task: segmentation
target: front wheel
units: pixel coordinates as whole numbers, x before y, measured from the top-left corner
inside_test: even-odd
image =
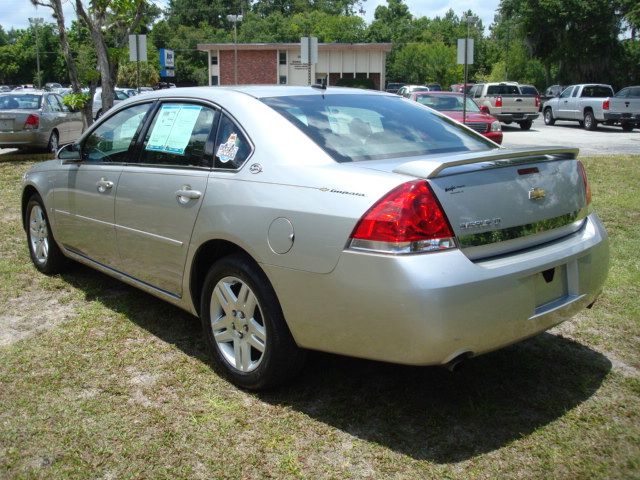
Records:
[[[51,275],[64,271],[68,263],[67,259],[60,250],[52,234],[46,210],[41,198],[38,194],[34,194],[29,200],[26,210],[26,228],[28,245],[31,259],[34,265],[40,272]]]
[[[584,115],[584,121],[583,121],[585,130],[589,130],[592,131],[597,129],[597,122],[592,112],[591,111],[587,111]]]
[[[530,130],[530,129],[532,126],[532,120],[525,120],[527,121],[519,122],[519,125],[522,130]]]
[[[555,120],[553,116],[553,113],[551,108],[547,108],[544,112],[544,123],[549,126],[553,126],[555,124]]]
[[[300,371],[305,361],[305,352],[297,346],[287,326],[277,297],[266,276],[254,261],[243,255],[231,255],[216,262],[211,268],[205,280],[201,300],[201,317],[204,334],[209,348],[215,369],[239,387],[254,390],[269,388],[287,381]]]

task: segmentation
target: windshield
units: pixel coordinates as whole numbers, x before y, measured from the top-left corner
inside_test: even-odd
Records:
[[[40,109],[42,101],[42,95],[38,94],[23,94],[19,95],[11,94],[0,95],[0,110],[14,110],[18,109],[23,110],[35,110]]]
[[[361,161],[405,157],[452,152],[484,151],[496,148],[494,144],[480,135],[469,131],[457,122],[434,113],[416,103],[392,96],[336,94],[332,95],[310,95],[264,98],[263,102],[287,118],[337,161],[342,162]]]
[[[427,95],[423,94],[416,97],[416,101],[427,106],[439,111],[456,111],[463,112],[463,95]],[[466,112],[480,113],[480,109],[477,105],[471,98],[467,97],[466,106]]]

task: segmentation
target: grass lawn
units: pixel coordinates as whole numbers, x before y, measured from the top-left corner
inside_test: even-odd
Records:
[[[45,277],[32,268],[19,218],[20,177],[32,162],[23,160],[0,161],[0,478],[206,478],[455,478],[626,479],[640,476],[640,155],[584,158],[594,194],[594,204],[611,234],[612,266],[604,292],[596,305],[560,327],[525,342],[471,360],[454,374],[438,368],[409,368],[314,353],[300,378],[286,388],[261,394],[243,393],[211,371],[197,320],[170,305],[80,265],[63,276]]]

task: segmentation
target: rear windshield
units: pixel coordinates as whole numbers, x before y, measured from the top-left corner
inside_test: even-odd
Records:
[[[416,101],[439,111],[454,111],[463,112],[463,103],[464,95],[449,95],[427,94],[420,94],[416,96]],[[469,112],[479,113],[480,109],[477,105],[471,98],[467,97],[466,106],[466,111]]]
[[[29,110],[35,110],[40,109],[42,101],[42,95],[38,94],[24,94],[20,95],[10,94],[0,95],[0,110],[14,110],[18,109]]]
[[[518,86],[514,85],[489,85],[487,91],[487,95],[510,95],[508,94],[516,95],[520,94]]]
[[[585,86],[582,91],[581,96],[582,97],[592,98],[613,96],[613,90],[608,86],[599,86],[596,85],[592,86]]]
[[[538,95],[538,93],[537,89],[533,86],[520,86],[520,90],[522,94],[527,95]]]
[[[346,95],[309,95],[265,98],[261,100],[289,120],[338,162],[351,162],[454,152],[486,151],[497,147],[482,136],[469,131],[457,122],[437,114],[415,102],[405,100],[400,97],[371,95]]]

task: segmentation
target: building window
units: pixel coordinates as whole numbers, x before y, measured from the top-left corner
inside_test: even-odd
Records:
[[[211,58],[211,65],[218,65],[218,56],[216,55],[212,55]]]
[[[216,86],[219,85],[219,79],[217,75],[213,75],[211,78],[211,84],[212,86]]]
[[[288,84],[287,83],[287,76],[285,75],[280,75],[279,78],[279,84],[284,85]]]
[[[287,52],[285,51],[283,52],[279,52],[279,64],[282,65],[287,65]]]

